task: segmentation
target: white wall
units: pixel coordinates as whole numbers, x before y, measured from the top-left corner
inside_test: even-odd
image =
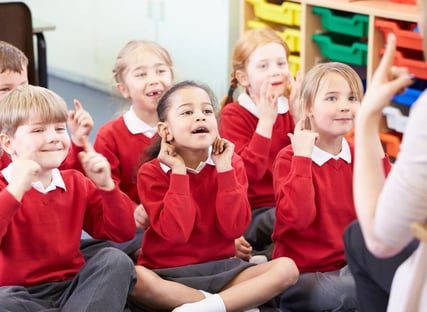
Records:
[[[239,30],[239,1],[235,0],[91,0],[23,0],[31,9],[33,17],[54,24],[56,29],[45,33],[47,44],[48,72],[57,76],[110,92],[115,89],[112,74],[112,69],[116,55],[122,46],[131,39],[144,39],[155,40],[168,49],[174,61],[177,81],[184,79],[194,79],[208,84],[220,99],[225,96],[228,89],[230,54]]]

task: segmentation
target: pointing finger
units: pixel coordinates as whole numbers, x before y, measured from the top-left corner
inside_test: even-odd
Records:
[[[85,135],[81,137],[80,140],[82,144],[83,148],[86,152],[90,152],[95,151],[87,136]]]
[[[76,99],[74,99],[73,102],[74,102],[74,106],[76,111],[83,110],[83,107],[80,102]]]

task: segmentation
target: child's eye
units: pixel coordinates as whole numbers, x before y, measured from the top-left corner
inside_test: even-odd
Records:
[[[355,96],[350,96],[349,99],[349,101],[355,102],[358,101],[357,97]]]
[[[44,131],[44,129],[42,128],[35,128],[30,132],[35,133],[39,133]]]
[[[136,72],[135,77],[142,77],[146,76],[146,73],[142,72],[138,73],[137,74]]]
[[[180,114],[185,115],[192,115],[193,112],[189,110],[183,112]]]
[[[11,90],[10,88],[6,87],[1,89],[0,88],[0,92],[7,92]]]
[[[211,109],[205,109],[204,112],[204,114],[208,115],[213,114],[213,110]]]
[[[58,132],[62,132],[66,131],[66,127],[64,126],[58,126],[60,127],[56,127],[55,130]]]
[[[328,96],[326,99],[326,101],[336,101],[337,99],[337,97],[333,96]]]
[[[284,61],[279,62],[277,63],[279,67],[284,67],[288,66],[288,63]]]
[[[259,64],[257,67],[260,69],[267,69],[268,67],[269,66],[265,63],[261,63],[263,64]]]

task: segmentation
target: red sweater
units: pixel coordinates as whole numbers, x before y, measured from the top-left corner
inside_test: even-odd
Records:
[[[8,154],[4,151],[0,150],[1,155],[0,158],[0,170],[1,170],[6,167],[10,164],[11,160]]]
[[[113,178],[119,185],[120,189],[130,197],[135,203],[139,204],[140,202],[136,185],[138,168],[142,163],[147,147],[151,145],[156,139],[156,135],[150,138],[143,134],[132,134],[125,125],[123,117],[121,116],[107,123],[100,128],[97,133],[94,145],[95,150],[106,157],[110,164]]]
[[[353,199],[353,163],[348,163],[342,159],[331,159],[321,166],[313,162],[311,158],[298,156],[293,156],[292,146],[288,146],[279,153],[273,167],[275,193],[277,202],[276,211],[276,220],[272,237],[274,243],[273,258],[284,256],[292,258],[296,263],[301,272],[325,272],[339,269],[346,265],[343,242],[343,234],[346,227],[356,218],[356,214]],[[387,173],[391,167],[388,157],[384,157],[384,167]],[[353,159],[353,146],[349,145]]]
[[[11,285],[19,285],[28,287],[43,283],[67,280],[73,278],[81,268],[84,263],[84,259],[80,251],[80,241],[82,228],[94,238],[111,240],[120,242],[132,239],[135,233],[135,223],[133,217],[133,204],[126,195],[121,192],[118,187],[109,192],[99,190],[92,181],[76,170],[60,171],[67,189],[58,188],[45,194],[31,188],[25,195],[20,203],[6,190],[7,182],[0,174],[0,286]]]
[[[273,161],[280,150],[291,143],[287,133],[293,133],[294,127],[294,123],[292,117],[289,112],[284,114],[278,114],[276,121],[273,127],[272,135],[271,139],[261,136],[255,132],[259,119],[243,107],[236,101],[225,106],[221,112],[220,121],[220,132],[221,136],[229,140],[235,144],[235,150],[242,158],[245,165],[249,183],[248,190],[248,196],[250,204],[252,208],[270,207],[275,207],[275,202],[273,186],[272,167]]]
[[[216,172],[216,166],[206,165],[198,174],[188,173],[184,175],[173,174],[169,171],[165,173],[156,159],[144,164],[140,169],[138,175],[138,190],[143,204],[150,218],[151,224],[146,230],[143,237],[142,250],[138,263],[152,269],[174,267],[211,261],[232,257],[235,253],[234,239],[242,235],[249,223],[251,216],[250,208],[247,198],[247,179],[243,163],[239,155],[234,155],[233,160],[233,170],[221,173]]]

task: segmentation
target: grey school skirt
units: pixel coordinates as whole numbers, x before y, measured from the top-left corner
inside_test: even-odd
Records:
[[[159,269],[152,270],[155,272],[161,277],[167,280],[174,281],[186,285],[195,289],[203,290],[212,293],[217,293],[221,290],[242,271],[251,266],[256,265],[235,257],[227,259],[214,261],[205,263],[182,266],[178,267]]]

